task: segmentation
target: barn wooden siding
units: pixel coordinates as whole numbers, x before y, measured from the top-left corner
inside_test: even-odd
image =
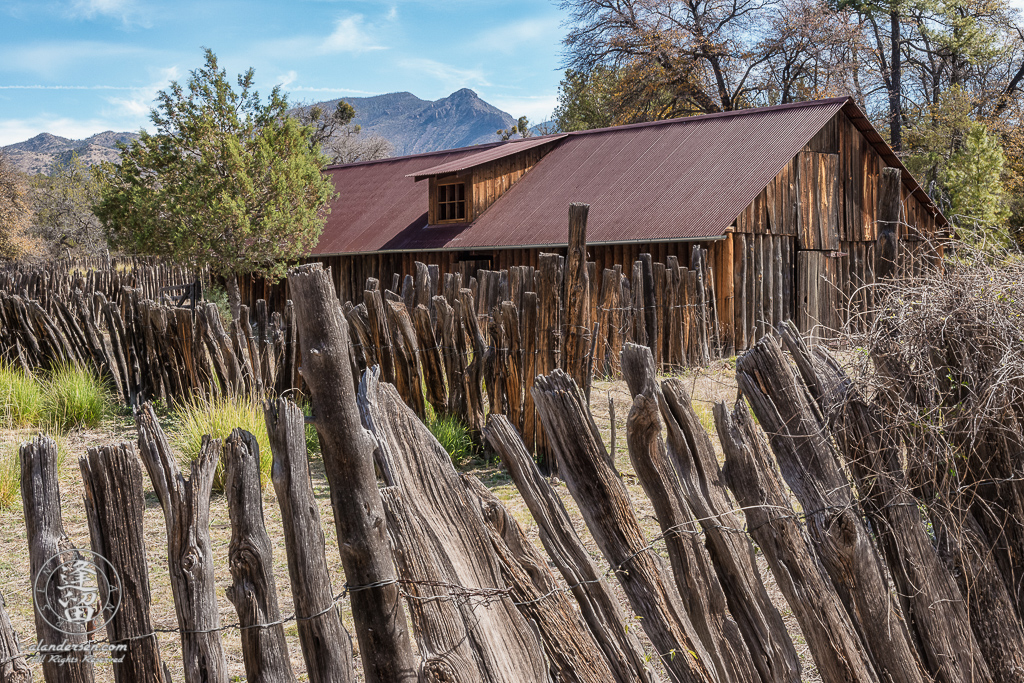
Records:
[[[784,320],[793,318],[801,332],[819,332],[823,336],[846,325],[862,327],[872,306],[870,284],[874,283],[874,250],[877,237],[878,191],[885,162],[868,139],[841,110],[739,215],[725,237],[719,240],[605,244],[589,244],[588,255],[597,274],[618,264],[627,278],[640,253],[650,253],[654,262],[663,263],[673,256],[688,264],[695,243],[708,250],[723,345],[738,352],[749,349],[761,336]],[[388,289],[415,272],[415,261],[438,266],[441,279],[445,273],[461,273],[465,284],[481,270],[506,270],[512,266],[537,266],[540,252],[566,254],[565,246],[539,249],[497,249],[466,251],[418,251],[311,257],[329,266],[340,300],[361,301],[367,278],[376,278]],[[927,241],[936,236],[937,222],[930,210],[904,186],[900,239],[907,269],[917,269],[924,260],[941,255]],[[507,187],[541,156],[539,152],[516,163],[506,159],[474,172],[491,184],[474,190],[473,197],[497,195],[502,182]],[[253,306],[260,297],[267,300],[273,310],[282,310],[287,294],[281,287],[243,277],[243,301]]]

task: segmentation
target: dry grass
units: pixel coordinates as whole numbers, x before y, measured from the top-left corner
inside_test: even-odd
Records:
[[[26,537],[19,494],[11,506],[0,510],[0,586],[12,621],[25,647],[34,634]],[[65,459],[60,478],[64,527],[75,546],[87,547],[89,543],[80,476],[76,461],[88,446],[135,439],[134,429],[127,418],[105,422],[99,429],[71,433],[63,439],[63,449],[75,457]],[[660,535],[652,507],[632,469],[625,447],[625,424],[631,402],[624,381],[598,381],[592,391],[592,411],[606,444],[610,444],[609,395],[614,405],[617,438],[615,463],[631,495],[637,516],[650,540]],[[145,529],[152,598],[152,622],[157,628],[173,628],[176,622],[167,571],[166,540],[162,512],[150,485],[146,487]],[[732,362],[721,360],[708,369],[687,372],[677,376],[686,382],[703,425],[714,435],[711,407],[716,400],[733,401],[737,395]],[[224,592],[231,582],[228,566],[229,525],[225,498],[214,494],[211,504],[211,533],[221,624],[237,623],[237,617]],[[275,574],[282,615],[290,615],[292,610],[280,512],[272,485],[264,488],[265,523],[274,547]],[[540,543],[530,514],[507,474],[499,466],[476,463],[472,471],[502,500],[539,548]],[[313,485],[323,522],[327,557],[336,593],[344,582],[326,479],[318,455],[311,459]],[[769,591],[789,625],[804,664],[804,682],[819,681],[792,615],[760,556],[759,563]],[[553,482],[571,517],[574,526],[600,568],[608,567],[593,541],[577,507],[563,482]],[[161,653],[175,680],[182,678],[180,641],[175,634],[158,634]],[[223,638],[232,680],[245,680],[238,630],[228,629]],[[293,667],[300,680],[307,680],[294,622],[288,623],[285,629]],[[29,430],[0,432],[0,448],[6,448],[33,436]],[[610,582],[626,610],[627,620],[636,620],[615,580]],[[96,681],[113,681],[110,666],[99,666]],[[351,632],[352,617],[348,601],[343,602],[343,618]],[[655,652],[637,628],[653,659]],[[363,678],[357,660],[357,680]]]

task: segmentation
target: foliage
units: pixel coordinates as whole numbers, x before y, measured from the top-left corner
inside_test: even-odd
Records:
[[[501,141],[507,141],[517,134],[522,138],[529,138],[532,134],[527,116],[522,116],[508,129],[499,129],[495,132]]]
[[[254,73],[251,69],[237,77],[238,92],[233,88],[212,51],[205,50],[205,66],[192,72],[184,87],[176,82],[157,96],[159,106],[150,113],[157,133],[140,132],[140,139],[125,147],[119,164],[104,164],[105,181],[96,211],[112,244],[131,252],[163,255],[209,267],[219,274],[255,273],[275,280],[285,274],[287,262],[308,254],[319,238],[334,186],[319,171],[326,159],[308,144],[313,130],[287,115],[287,99],[275,88],[265,103],[253,88]]]
[[[100,175],[92,171],[75,153],[69,160],[55,162],[48,175],[37,175],[32,180],[32,200],[34,211],[33,231],[42,239],[53,256],[60,256],[70,252],[85,255],[94,255],[102,252],[106,245],[102,227],[91,207],[100,199]]]
[[[572,69],[567,69],[559,86],[558,103],[554,113],[554,118],[560,130],[567,132],[609,127],[616,123],[613,111],[614,70],[600,65],[587,72],[579,72]]]
[[[43,402],[43,391],[37,379],[11,364],[0,362],[0,426],[6,429],[14,429],[32,426],[38,423],[42,414]]]
[[[97,426],[104,417],[111,413],[113,404],[110,393],[96,374],[90,369],[72,364],[64,364],[55,368],[45,380],[43,386],[42,422],[51,428],[64,431],[80,428],[91,428]]]
[[[1001,225],[1008,213],[1004,205],[1001,179],[1004,163],[1004,154],[996,139],[987,133],[983,125],[974,122],[970,127],[961,147],[954,152],[940,177],[941,184],[945,187],[950,203],[950,214],[961,226],[969,220],[984,226]]]
[[[311,150],[321,151],[333,164],[343,164],[390,157],[395,150],[389,141],[379,136],[361,137],[361,126],[352,123],[356,115],[355,109],[346,100],[339,100],[333,112],[328,113],[326,109],[319,104],[301,106],[292,113],[303,125],[312,127],[313,133],[310,137]]]
[[[430,419],[427,425],[430,431],[450,456],[454,465],[459,466],[470,460],[476,451],[468,427],[455,416],[443,416]]]
[[[271,469],[273,459],[262,408],[259,404],[242,398],[216,398],[210,400],[196,395],[190,400],[179,404],[174,408],[178,424],[175,434],[174,441],[186,464],[198,459],[204,434],[223,441],[236,428],[244,429],[255,435],[259,448],[261,486],[265,487],[270,483]],[[216,492],[223,492],[225,484],[223,466],[223,461],[218,461],[213,487]]]
[[[29,234],[31,215],[28,184],[22,174],[15,168],[6,155],[0,152],[0,259],[17,259],[32,253],[37,246],[36,242]]]

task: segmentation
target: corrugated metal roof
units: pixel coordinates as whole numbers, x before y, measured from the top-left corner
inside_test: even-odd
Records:
[[[756,196],[841,108],[860,113],[846,97],[826,100],[571,133],[560,139],[552,150],[472,224],[427,226],[428,185],[405,175],[420,176],[428,156],[434,162],[427,170],[477,163],[472,159],[507,148],[499,143],[486,150],[476,147],[329,169],[341,196],[335,203],[314,255],[384,251],[562,246],[567,242],[567,207],[572,201],[589,203],[588,243],[641,242],[720,237]],[[903,167],[883,142],[886,163]],[[903,180],[913,191],[923,193],[907,172]]]
[[[497,146],[457,160],[440,164],[408,175],[418,180],[429,177],[462,171],[537,147],[553,143],[566,137],[566,133],[513,140],[501,143]]]

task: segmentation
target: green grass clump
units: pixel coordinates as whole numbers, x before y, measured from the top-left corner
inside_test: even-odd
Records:
[[[103,418],[112,411],[112,399],[109,392],[97,375],[89,369],[70,364],[65,364],[57,367],[43,384],[42,423],[51,428],[63,431],[79,428],[91,428],[97,426]]]
[[[0,426],[6,429],[14,429],[28,427],[37,423],[41,417],[43,406],[43,391],[37,379],[9,363],[0,363]]]
[[[20,461],[19,448],[17,444],[4,444],[0,452],[0,509],[7,509],[20,499]]]
[[[182,455],[185,463],[189,464],[199,457],[203,436],[208,435],[215,439],[225,440],[236,427],[246,430],[255,436],[259,446],[261,486],[265,488],[270,482],[272,456],[262,408],[259,404],[242,399],[223,398],[209,399],[196,397],[191,400],[177,405],[175,411],[178,423],[174,441]],[[215,491],[223,492],[225,484],[222,458],[218,463],[213,486]]]
[[[452,416],[431,418],[427,425],[431,432],[441,445],[448,453],[454,465],[459,466],[471,459],[475,452],[474,445],[468,427],[456,417]]]

